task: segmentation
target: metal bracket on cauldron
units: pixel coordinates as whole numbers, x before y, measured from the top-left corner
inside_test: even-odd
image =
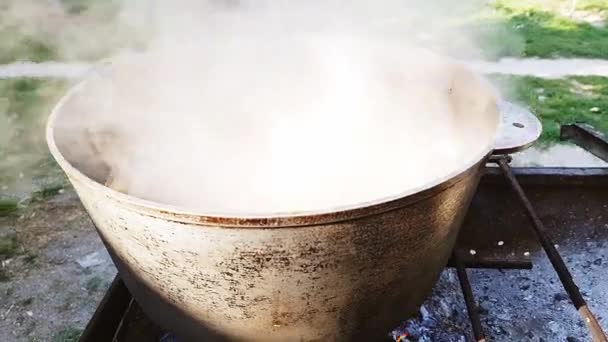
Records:
[[[500,127],[497,138],[494,143],[494,154],[499,155],[506,155],[512,153],[521,151],[532,145],[540,136],[542,132],[542,125],[535,115],[525,108],[506,101],[500,101],[498,104],[501,118]]]
[[[576,123],[568,125],[562,125],[560,129],[560,140],[570,140],[576,144],[604,161],[608,162],[608,137],[596,130],[592,126],[582,123]]]

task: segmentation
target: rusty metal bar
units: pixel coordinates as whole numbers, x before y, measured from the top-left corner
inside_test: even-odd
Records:
[[[571,140],[576,144],[604,161],[608,162],[608,138],[600,132],[595,130],[592,126],[580,123],[574,123],[576,124],[562,125],[560,129],[560,139],[565,140]]]
[[[470,283],[468,279],[467,273],[462,260],[463,254],[457,249],[455,249],[452,256],[452,260],[454,261],[458,277],[465,301],[475,339],[478,342],[484,342],[486,341],[481,324],[481,321],[479,316],[478,307],[475,301]]]
[[[459,259],[465,268],[482,269],[533,269],[533,264],[528,259],[514,258],[503,258],[505,259],[479,256],[473,256],[464,254],[460,254]],[[456,261],[452,257],[448,262],[448,267],[456,268]]]
[[[517,195],[527,215],[531,222],[537,237],[560,279],[572,302],[587,325],[595,342],[608,342],[607,338],[595,316],[592,314],[573,279],[565,263],[554,246],[554,244],[549,238],[542,222],[538,217],[535,211],[520,185],[513,174],[507,160],[498,158],[496,160],[504,175]]]

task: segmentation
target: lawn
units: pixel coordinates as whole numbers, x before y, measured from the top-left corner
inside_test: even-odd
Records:
[[[577,122],[584,122],[590,124],[600,131],[608,134],[608,78],[591,76],[577,77],[572,77],[561,79],[546,79],[522,76],[493,75],[491,77],[504,92],[509,99],[529,106],[534,113],[538,115],[543,124],[543,133],[541,137],[541,143],[548,144],[559,142],[559,128],[561,124]]]
[[[494,59],[506,56],[523,57],[571,57],[608,58],[608,29],[605,24],[608,17],[608,0],[502,0],[489,0],[486,6],[477,10],[473,16],[460,21],[461,25],[451,30],[468,33],[481,48],[483,57]],[[136,38],[135,31],[117,19],[118,8],[123,0],[61,0],[56,2],[35,0],[3,0],[0,6],[0,63],[26,60],[38,62],[49,60],[95,60],[105,57],[121,47],[138,45],[142,42]],[[451,50],[461,49],[458,45],[462,38],[457,35],[442,40],[443,45],[455,45]]]
[[[39,62],[51,60],[72,61],[91,61],[106,57],[119,48],[131,46],[137,43],[135,35],[127,25],[117,19],[121,0],[71,0],[51,1],[29,0],[1,0],[0,5],[0,65],[16,61],[28,61]]]
[[[47,116],[54,104],[66,88],[67,84],[63,81],[51,80],[15,79],[13,80],[0,80],[0,215],[12,211],[17,208],[18,203],[51,195],[61,189],[65,184],[65,178],[51,157],[46,146],[44,130]]]
[[[574,8],[572,0],[493,0],[484,10],[479,12],[463,26],[467,31],[472,32],[476,42],[482,47],[484,56],[488,58],[497,58],[506,56],[523,57],[541,57],[545,58],[568,57],[608,58],[608,28],[605,23],[608,18],[608,0],[578,0]]]

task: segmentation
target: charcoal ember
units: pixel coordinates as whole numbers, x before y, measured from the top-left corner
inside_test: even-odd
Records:
[[[564,293],[561,292],[554,295],[554,301],[558,302],[560,301],[564,301],[569,299],[569,296],[565,293]]]

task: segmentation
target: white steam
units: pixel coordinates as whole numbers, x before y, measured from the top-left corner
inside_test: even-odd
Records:
[[[394,196],[425,186],[480,159],[492,141],[497,121],[493,92],[467,70],[445,58],[417,47],[409,31],[413,22],[404,19],[416,16],[409,2],[387,1],[384,8],[374,2],[310,1],[246,2],[230,6],[219,6],[182,0],[156,12],[165,15],[154,19],[156,36],[145,53],[118,56],[112,66],[89,84],[78,100],[67,106],[59,121],[79,116],[78,123],[65,124],[56,137],[67,158],[85,169],[102,160],[112,171],[100,177],[112,187],[135,196],[206,213],[259,214],[283,212],[328,210]],[[97,153],[93,160],[77,160],[92,153],[73,150],[75,136],[88,138],[78,145],[81,149],[91,145]],[[403,23],[395,23],[394,16],[402,15]]]

